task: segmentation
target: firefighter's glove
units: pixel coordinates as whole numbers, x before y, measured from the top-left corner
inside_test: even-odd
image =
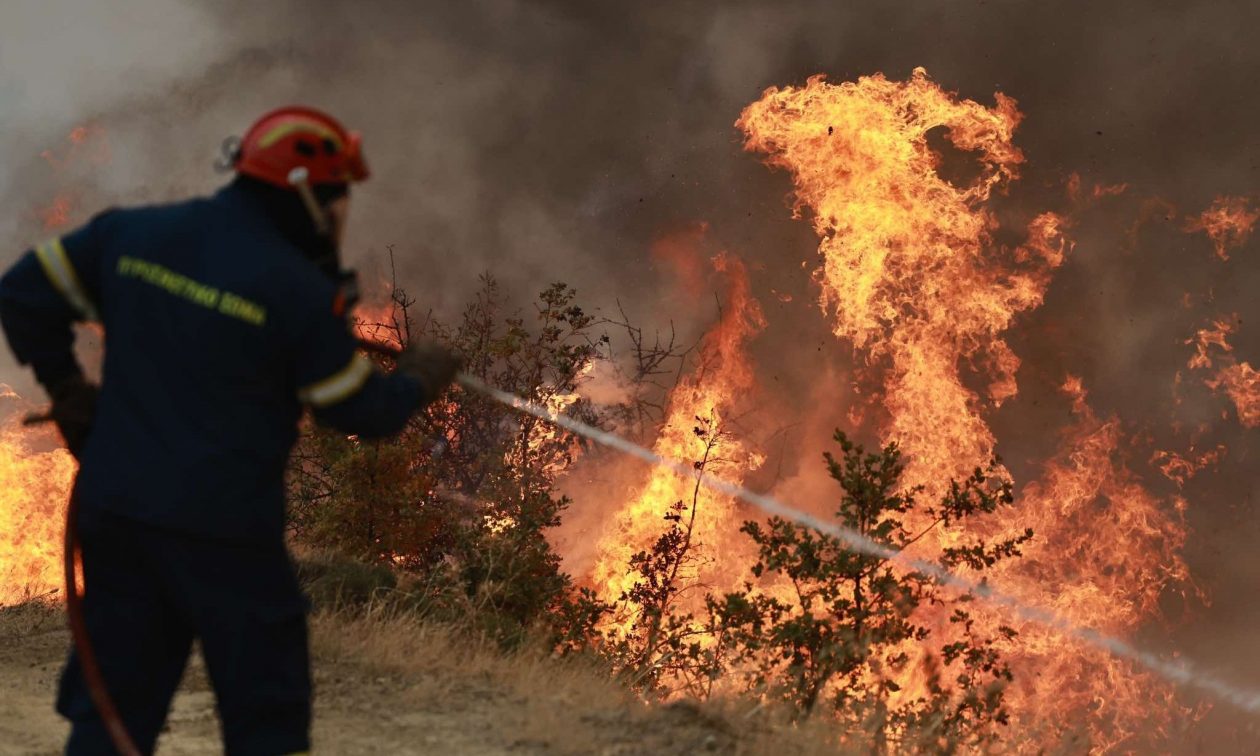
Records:
[[[409,344],[397,359],[397,370],[421,383],[424,393],[424,400],[426,404],[435,400],[452,382],[464,363],[463,358],[448,348],[432,340],[421,340]]]
[[[71,454],[78,460],[93,426],[99,391],[98,387],[88,381],[81,375],[64,379],[49,389],[52,401],[51,414],[52,419],[60,431]]]

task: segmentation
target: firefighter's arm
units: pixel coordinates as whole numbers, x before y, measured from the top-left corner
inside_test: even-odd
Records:
[[[344,319],[335,314],[331,305],[333,297],[330,291],[326,298],[319,297],[326,305],[307,312],[305,332],[299,341],[297,359],[298,395],[302,402],[311,407],[317,421],[343,432],[369,438],[393,435],[400,431],[412,415],[427,399],[421,385],[416,380],[399,372],[385,374],[367,358],[356,351],[357,343]]]
[[[81,379],[82,371],[73,351],[74,332],[71,325],[76,321],[98,321],[101,251],[98,239],[103,216],[99,216],[89,224],[63,237],[48,240],[23,256],[0,280],[0,320],[11,347],[19,363],[33,367],[38,381],[50,391],[72,379]]]
[[[322,381],[304,387],[299,396],[311,407],[318,422],[346,433],[371,438],[390,436],[401,431],[414,412],[423,405],[423,392],[415,381],[399,373],[384,374],[369,360],[361,355],[354,355],[341,370]]]

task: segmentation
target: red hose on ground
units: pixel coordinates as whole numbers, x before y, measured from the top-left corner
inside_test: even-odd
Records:
[[[76,560],[79,550],[77,530],[77,496],[72,490],[67,509],[65,535],[65,585],[68,622],[83,678],[99,716],[104,724],[115,747],[122,756],[142,756],[127,730],[111,698],[90,642],[76,580]]]

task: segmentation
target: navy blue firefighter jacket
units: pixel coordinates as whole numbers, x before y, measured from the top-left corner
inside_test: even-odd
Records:
[[[344,317],[334,312],[336,287],[287,237],[247,189],[234,183],[210,197],[170,205],[106,211],[75,231],[42,244],[19,260],[0,281],[0,319],[18,361],[34,366],[37,379],[48,388],[80,371],[72,351],[73,321],[97,321],[103,325],[106,343],[96,420],[82,453],[78,489],[82,509],[94,508],[180,532],[239,541],[267,541],[282,537],[284,522],[284,473],[304,404],[313,408],[317,420],[349,434],[375,438],[398,432],[425,398],[422,387],[403,374],[384,374],[359,353]]]

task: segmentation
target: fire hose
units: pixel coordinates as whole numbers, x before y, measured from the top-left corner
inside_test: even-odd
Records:
[[[143,756],[130,736],[109,692],[90,640],[83,611],[82,600],[78,590],[76,565],[81,558],[77,524],[78,516],[78,501],[77,488],[73,486],[67,503],[64,538],[64,586],[68,624],[85,686],[110,739],[121,756]],[[54,421],[51,414],[33,414],[25,417],[21,423],[25,426],[33,426]]]
[[[66,512],[65,545],[65,586],[68,623],[85,685],[100,717],[117,751],[123,756],[141,756],[141,752],[130,736],[108,690],[91,644],[76,583],[76,563],[79,552],[77,525],[78,496],[72,488]]]
[[[796,509],[775,499],[706,473],[691,464],[665,457],[620,436],[584,423],[550,408],[495,388],[476,376],[461,372],[456,380],[464,389],[484,395],[512,409],[541,419],[602,445],[655,466],[671,470],[683,477],[690,478],[719,493],[742,501],[767,513],[837,538],[851,550],[895,563],[933,578],[941,584],[969,593],[1024,620],[1035,623],[1112,655],[1139,664],[1170,682],[1197,688],[1210,693],[1250,713],[1260,713],[1260,689],[1239,686],[1198,668],[1182,657],[1173,663],[1120,639],[1077,624],[1053,611],[1029,604],[988,584],[950,572],[939,564],[907,556],[873,540],[862,533]]]
[[[478,377],[461,371],[455,381],[467,391],[480,394],[520,413],[531,415],[621,453],[690,478],[719,493],[740,500],[770,514],[834,537],[854,551],[883,559],[930,576],[943,585],[967,592],[1024,620],[1039,624],[1090,646],[1144,667],[1171,682],[1204,690],[1248,712],[1260,714],[1260,689],[1239,686],[1197,668],[1188,660],[1167,661],[1128,642],[1076,624],[1053,611],[1027,603],[986,583],[950,572],[938,564],[906,556],[857,531],[814,516],[767,496],[714,476],[681,461],[665,457],[620,436],[582,422],[550,408],[493,387]],[[88,636],[76,583],[77,527],[77,496],[72,493],[67,509],[65,541],[65,575],[67,610],[71,633],[89,693],[118,751],[125,756],[140,756],[121,719],[107,689]],[[394,358],[400,354],[395,347],[370,341],[360,341],[361,349]],[[26,416],[24,426],[51,422],[51,414]]]
[[[72,487],[66,510],[64,538],[64,585],[68,625],[84,682],[90,697],[117,751],[123,756],[141,756],[141,752],[132,740],[110,695],[90,641],[83,612],[82,599],[78,590],[76,565],[80,559],[77,524],[78,512],[77,488]],[[52,413],[28,414],[22,421],[22,426],[33,426],[54,422]]]

